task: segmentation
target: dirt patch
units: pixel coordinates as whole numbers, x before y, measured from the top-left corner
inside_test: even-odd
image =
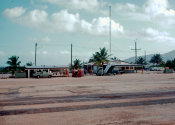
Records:
[[[166,104],[171,103],[175,103],[175,98],[172,98],[168,99],[161,99],[157,100],[141,101],[130,102],[118,103],[113,103],[101,104],[87,105],[75,106],[59,107],[47,108],[33,109],[29,109],[13,110],[0,111],[0,116],[10,115],[27,114],[44,113],[53,112],[57,112],[72,111],[81,110],[98,109],[108,108],[121,107],[125,107],[136,106],[149,105]]]

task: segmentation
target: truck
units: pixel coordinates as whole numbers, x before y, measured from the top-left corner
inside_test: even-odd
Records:
[[[40,72],[35,72],[33,75],[33,77],[39,78],[43,77],[41,78],[51,78],[53,75],[53,73],[45,72],[47,71],[44,71]]]

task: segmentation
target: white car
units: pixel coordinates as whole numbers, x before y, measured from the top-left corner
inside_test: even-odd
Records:
[[[46,77],[44,78],[50,78],[54,75],[51,73],[49,73],[45,71],[41,71],[43,72],[35,72],[33,75],[33,77],[39,78],[43,77],[42,78]]]

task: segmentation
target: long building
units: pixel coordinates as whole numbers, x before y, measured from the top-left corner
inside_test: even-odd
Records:
[[[137,64],[133,64],[119,60],[112,60],[107,63],[109,64],[104,64],[103,66],[104,72],[105,74],[109,73],[113,73],[111,72],[115,69],[117,69],[124,72],[125,73],[133,73],[135,72],[137,68],[141,67],[143,65]],[[84,69],[88,71],[90,73],[92,72],[96,74],[98,71],[98,66],[94,63],[88,63],[84,65]]]
[[[26,65],[25,70],[27,74],[28,79],[29,78],[34,76],[32,75],[36,72],[41,71],[52,72],[53,74],[53,76],[63,76],[64,74],[64,69],[68,69],[70,67],[68,66],[27,66]]]

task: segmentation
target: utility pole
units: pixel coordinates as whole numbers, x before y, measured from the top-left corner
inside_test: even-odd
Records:
[[[145,66],[147,62],[146,61],[146,50],[144,51],[145,53]]]
[[[110,55],[111,57],[111,4],[109,7],[109,45]]]
[[[72,67],[72,42],[71,44],[71,69]]]
[[[135,41],[135,49],[130,49],[133,50],[135,51],[135,64],[137,64],[137,51],[142,49],[137,49],[137,39],[133,41]],[[136,74],[137,72],[137,65],[136,67]]]
[[[36,60],[37,48],[37,43],[35,43],[35,67],[36,65]]]

